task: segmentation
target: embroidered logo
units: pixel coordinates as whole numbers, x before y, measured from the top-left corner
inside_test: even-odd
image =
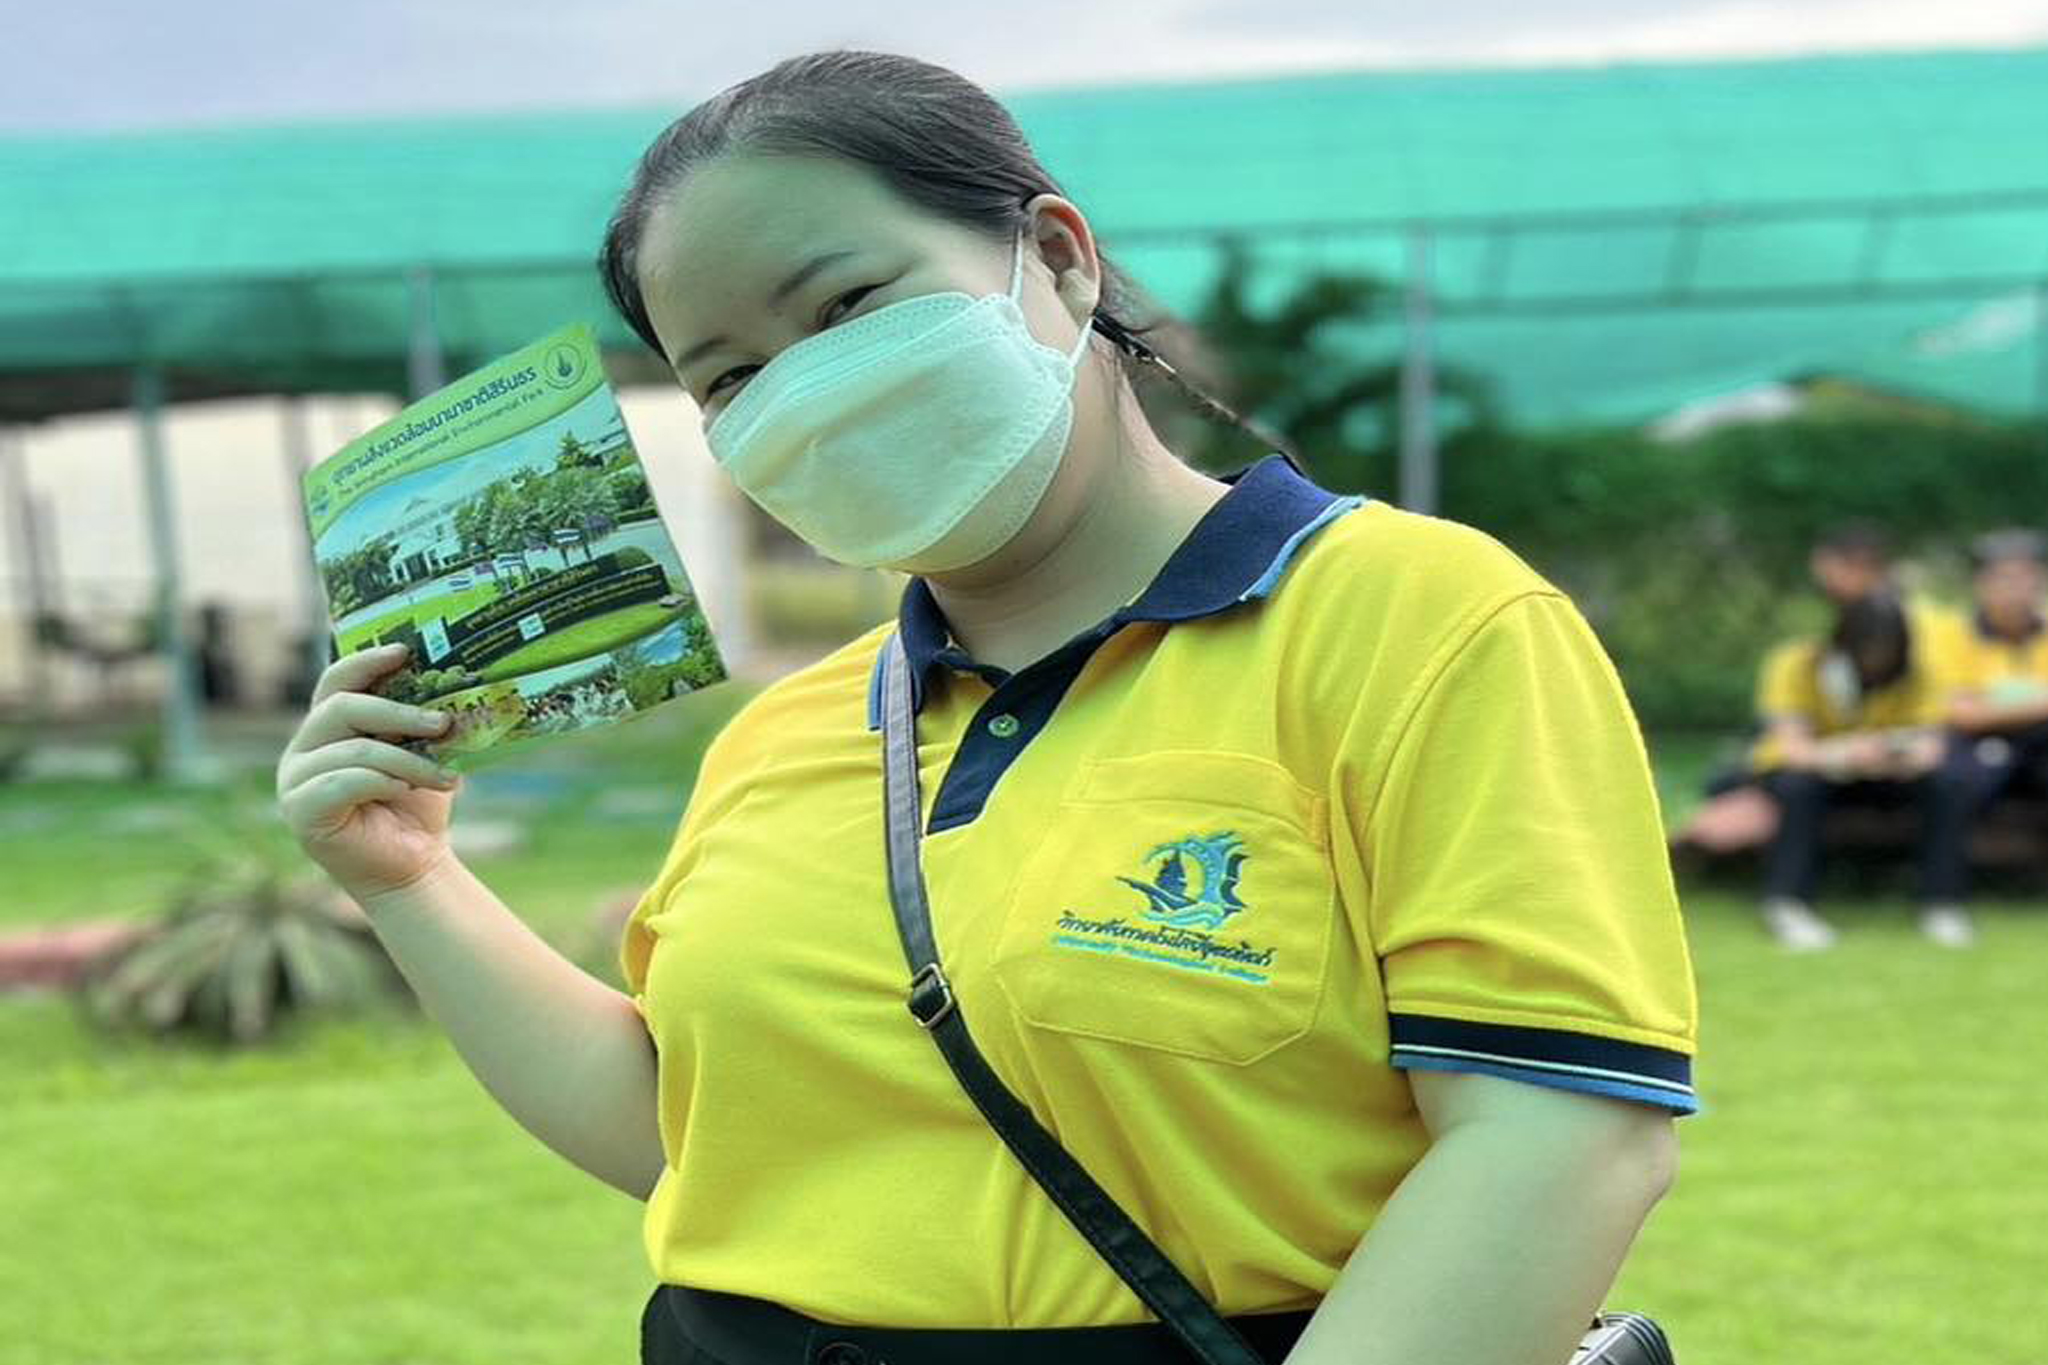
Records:
[[[1230,917],[1248,908],[1236,893],[1241,868],[1248,855],[1242,851],[1242,841],[1232,831],[1200,836],[1190,836],[1157,845],[1144,856],[1148,864],[1160,859],[1157,872],[1150,883],[1120,874],[1119,879],[1145,895],[1149,903],[1145,917],[1181,928],[1219,929]],[[1187,865],[1192,860],[1199,878],[1191,893]]]
[[[1267,984],[1277,949],[1257,946],[1241,938],[1231,942],[1215,934],[1226,922],[1250,909],[1237,890],[1248,855],[1235,832],[1226,831],[1204,835],[1190,835],[1155,845],[1142,859],[1153,874],[1149,881],[1118,873],[1117,880],[1144,895],[1145,907],[1136,921],[1114,911],[1089,912],[1070,907],[1063,910],[1051,939],[1056,946],[1135,958],[1152,964],[1205,973],[1254,985]]]

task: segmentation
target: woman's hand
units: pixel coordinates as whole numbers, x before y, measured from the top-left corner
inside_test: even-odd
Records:
[[[1857,731],[1829,737],[1815,742],[1813,768],[1831,782],[1846,782],[1860,778],[1883,777],[1890,775],[1891,756],[1886,736],[1881,732]]]
[[[1919,777],[1941,765],[1947,745],[1944,734],[1939,730],[1928,728],[1897,732],[1892,743],[1892,754],[1896,775],[1901,779],[1908,780]]]
[[[407,751],[391,740],[442,735],[450,721],[447,713],[409,705],[373,694],[366,690],[405,661],[403,645],[356,652],[333,662],[321,674],[306,716],[279,759],[276,784],[281,814],[303,850],[349,893],[359,899],[412,884],[450,856],[447,833],[453,799],[462,779],[427,757]]]

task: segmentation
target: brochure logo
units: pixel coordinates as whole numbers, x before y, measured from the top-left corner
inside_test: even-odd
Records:
[[[582,353],[575,347],[563,343],[550,349],[540,371],[550,386],[560,389],[570,389],[584,376],[585,362]]]

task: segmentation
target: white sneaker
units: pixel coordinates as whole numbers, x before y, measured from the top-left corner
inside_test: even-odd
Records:
[[[1919,918],[1920,928],[1927,938],[1942,946],[1957,948],[1971,946],[1975,940],[1974,924],[1968,913],[1960,907],[1951,905],[1936,905],[1925,908]]]
[[[1766,926],[1781,945],[1795,951],[1817,951],[1832,947],[1838,937],[1835,928],[1803,902],[1787,898],[1768,901],[1762,910]]]

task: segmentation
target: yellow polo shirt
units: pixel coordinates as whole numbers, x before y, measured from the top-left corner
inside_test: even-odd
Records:
[[[898,618],[915,682],[928,885],[937,942],[974,1037],[997,1072],[1224,1313],[1311,1307],[1429,1141],[1402,1068],[1476,1071],[1689,1112],[1697,1005],[1644,744],[1610,661],[1571,602],[1496,541],[1469,527],[1327,492],[1272,455],[1241,474],[1135,601],[1014,675],[965,657],[922,579],[910,580]],[[1146,1321],[1151,1315],[1041,1191],[982,1118],[905,1006],[907,971],[886,892],[876,663],[886,625],[758,692],[711,742],[673,847],[632,915],[621,947],[625,978],[658,1046],[660,1123],[667,1164],[645,1212],[645,1246],[660,1280],[775,1299],[826,1320],[905,1326],[1040,1327]]]
[[[1922,727],[1941,723],[1943,695],[1934,664],[1934,640],[1941,628],[1937,619],[1923,610],[1915,613],[1908,671],[1892,683],[1863,695],[1849,695],[1847,678],[1832,679],[1823,672],[1829,642],[1819,638],[1799,638],[1779,644],[1768,653],[1757,675],[1756,707],[1759,721],[1766,729],[1781,718],[1805,720],[1814,736],[1823,738],[1855,731]],[[1764,773],[1783,765],[1780,747],[1767,731],[1751,748],[1751,770]]]
[[[1931,635],[1931,667],[1946,697],[1961,693],[1978,695],[1995,704],[2030,701],[2048,693],[2048,620],[2037,619],[2032,630],[2016,639],[1996,634],[1979,612],[1952,612]]]

